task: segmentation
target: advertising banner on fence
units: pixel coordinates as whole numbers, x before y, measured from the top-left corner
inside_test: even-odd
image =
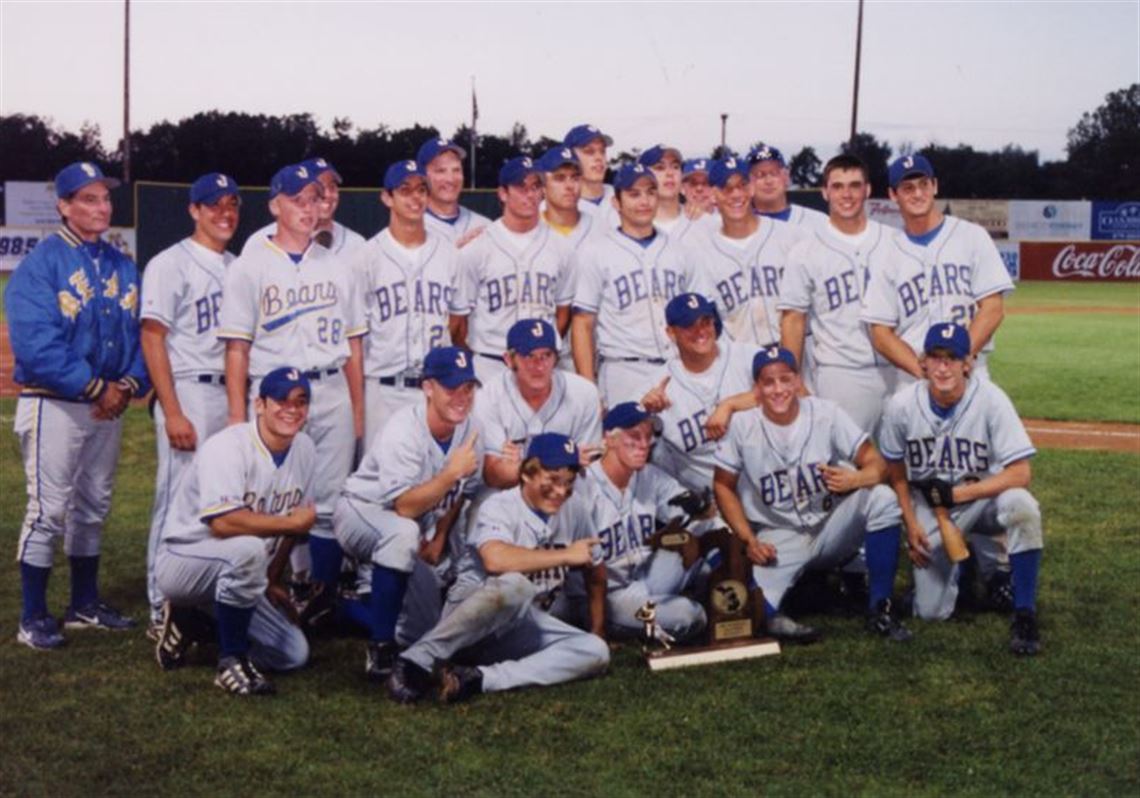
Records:
[[[35,246],[39,241],[55,232],[60,227],[57,223],[49,226],[30,227],[0,226],[0,272],[9,272],[15,269],[18,264]],[[135,228],[112,227],[103,235],[103,239],[115,246],[133,259],[137,250]]]
[[[1094,201],[1092,205],[1091,235],[1092,239],[1124,240],[1140,241],[1140,201],[1115,202],[1111,201]]]
[[[46,225],[53,228],[59,221],[59,215],[56,208],[56,197],[53,183],[49,181],[4,181],[5,205],[5,225],[12,226],[37,227]]]
[[[1049,201],[1009,200],[1009,212],[1008,237],[1015,240],[1042,240],[1077,241],[1090,239],[1091,202],[1085,201]]]
[[[963,199],[950,199],[944,201],[944,213],[978,224],[988,231],[993,239],[1009,239],[1009,202],[1005,200]]]
[[[1017,281],[1020,279],[1020,243],[1006,239],[994,241],[1004,264],[1012,280]]]
[[[868,218],[894,228],[902,229],[904,225],[900,214],[895,203],[891,200],[879,199],[869,199],[866,203],[866,209]]]
[[[1109,281],[1140,281],[1140,243],[1082,242],[1020,242],[1019,265],[1021,280]]]

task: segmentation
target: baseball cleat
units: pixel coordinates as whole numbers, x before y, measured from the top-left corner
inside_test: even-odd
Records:
[[[439,699],[445,703],[457,703],[468,699],[483,692],[483,674],[479,668],[456,665],[447,665],[441,671],[441,682],[439,692]]]
[[[1010,573],[1003,571],[998,571],[991,576],[987,583],[987,598],[989,607],[996,612],[1005,613],[1010,613],[1014,611],[1014,599]]]
[[[191,620],[195,611],[190,608],[176,606],[167,601],[164,606],[163,620],[155,650],[157,661],[163,671],[173,670],[185,665],[188,654],[195,640]]]
[[[17,637],[17,641],[37,650],[49,650],[61,647],[66,641],[60,632],[58,622],[51,615],[43,614],[20,623]]]
[[[1035,610],[1017,610],[1014,615],[1011,624],[1010,651],[1016,656],[1034,656],[1040,652],[1040,638]]]
[[[782,613],[777,613],[768,618],[765,625],[767,633],[783,642],[791,644],[808,644],[816,642],[820,639],[821,635],[818,629],[797,622]]]
[[[401,657],[396,657],[386,683],[388,695],[392,700],[402,704],[410,704],[422,698],[430,685],[430,674],[426,671],[411,661]]]
[[[913,633],[904,626],[894,615],[890,599],[883,599],[878,604],[876,608],[867,615],[865,626],[868,632],[895,642],[909,642],[913,637]]]
[[[398,645],[393,641],[381,642],[373,642],[368,643],[366,650],[365,674],[370,681],[381,682],[388,678],[399,653]]]
[[[66,611],[64,618],[64,627],[69,628],[93,628],[118,631],[132,629],[138,624],[135,620],[125,616],[114,608],[100,601],[97,601],[84,607],[78,608],[69,607]]]
[[[276,688],[273,682],[262,674],[247,657],[228,656],[223,658],[219,661],[215,684],[227,692],[236,695],[271,695],[276,693]]]

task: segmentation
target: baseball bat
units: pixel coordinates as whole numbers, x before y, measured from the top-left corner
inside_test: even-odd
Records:
[[[936,506],[932,508],[936,519],[944,548],[950,560],[956,564],[969,558],[970,554],[961,530],[951,520],[949,511],[946,507]]]

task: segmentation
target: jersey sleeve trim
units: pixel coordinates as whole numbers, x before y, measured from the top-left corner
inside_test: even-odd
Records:
[[[1010,454],[1001,461],[1003,468],[1022,460],[1026,460],[1036,455],[1037,451],[1036,447],[1029,447]]]
[[[232,330],[220,330],[216,337],[220,340],[241,340],[251,342],[254,340],[254,336],[248,333]]]
[[[203,523],[209,523],[209,521],[219,517],[242,509],[246,509],[244,504],[231,502],[227,502],[222,504],[212,506],[207,508],[200,513],[199,518]]]

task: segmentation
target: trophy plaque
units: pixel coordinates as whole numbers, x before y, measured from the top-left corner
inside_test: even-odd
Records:
[[[713,565],[704,604],[708,620],[705,646],[671,647],[655,627],[655,609],[649,602],[637,615],[644,625],[645,659],[650,669],[654,671],[767,656],[780,653],[779,642],[763,636],[765,612],[762,591],[757,587],[749,588],[751,566],[743,541],[726,528],[710,531],[699,538],[677,524],[670,524],[655,534],[652,541],[654,547],[678,552],[686,569],[702,556]]]

